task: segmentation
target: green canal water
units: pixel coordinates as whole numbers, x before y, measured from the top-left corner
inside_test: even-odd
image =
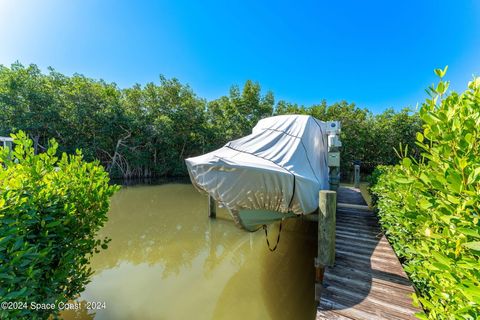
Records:
[[[314,286],[315,225],[307,221],[289,220],[284,224],[278,249],[273,253],[267,249],[264,232],[248,233],[236,227],[225,210],[220,209],[217,214],[218,218],[212,220],[207,217],[207,197],[197,192],[190,184],[171,183],[162,185],[124,187],[112,199],[108,222],[100,233],[100,237],[108,236],[112,239],[109,248],[94,257],[91,266],[95,274],[78,301],[105,302],[104,309],[91,311],[63,312],[63,319],[194,319],[198,320],[207,319],[281,319],[315,319]],[[278,231],[278,225],[269,226],[271,242],[275,242]]]

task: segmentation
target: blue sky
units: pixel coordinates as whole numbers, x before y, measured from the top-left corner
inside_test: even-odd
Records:
[[[436,80],[432,69],[449,65],[448,80],[452,81],[452,89],[463,90],[473,74],[480,75],[480,6],[477,1],[253,1],[184,1],[42,0],[0,0],[0,64],[8,65],[17,60],[24,64],[35,63],[45,70],[49,65],[66,74],[81,73],[87,76],[117,83],[121,88],[137,83],[158,82],[158,74],[178,78],[181,82],[189,84],[199,96],[211,99],[227,94],[231,84],[243,84],[248,78],[260,82],[264,90],[273,90],[276,98],[307,105],[317,103],[324,99],[330,102],[346,100],[379,113],[388,107],[399,109],[405,106],[414,106],[426,98],[424,89]]]

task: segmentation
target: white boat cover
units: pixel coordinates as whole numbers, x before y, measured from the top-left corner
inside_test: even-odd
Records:
[[[282,115],[263,119],[252,129],[252,134],[230,142],[221,148],[200,156],[186,159],[186,163],[192,183],[199,189],[206,192],[222,205],[229,209],[235,221],[239,223],[238,213],[244,209],[273,211],[279,213],[279,219],[285,214],[292,213],[299,215],[312,213],[317,209],[319,189],[328,189],[328,169],[327,162],[328,152],[326,130],[326,123],[306,115]]]

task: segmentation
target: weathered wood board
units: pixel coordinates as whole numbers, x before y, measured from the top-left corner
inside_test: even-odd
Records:
[[[414,290],[396,255],[379,227],[378,220],[374,213],[364,207],[366,205],[358,189],[341,187],[338,190],[338,201],[336,223],[336,245],[335,266],[326,268],[320,301],[317,311],[317,320],[324,319],[342,320],[357,319],[373,320],[380,319],[415,319],[414,314],[422,310],[413,306],[411,296]],[[349,204],[355,206],[343,206],[342,203]]]

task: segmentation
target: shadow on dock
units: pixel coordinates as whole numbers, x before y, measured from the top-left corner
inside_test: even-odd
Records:
[[[326,269],[320,304],[317,309],[317,319],[414,319],[414,313],[421,311],[412,305],[411,295],[414,291],[397,257],[380,229],[377,218],[373,212],[369,210],[358,189],[347,187],[340,187],[338,191],[337,221],[336,230],[336,259],[334,267]]]

